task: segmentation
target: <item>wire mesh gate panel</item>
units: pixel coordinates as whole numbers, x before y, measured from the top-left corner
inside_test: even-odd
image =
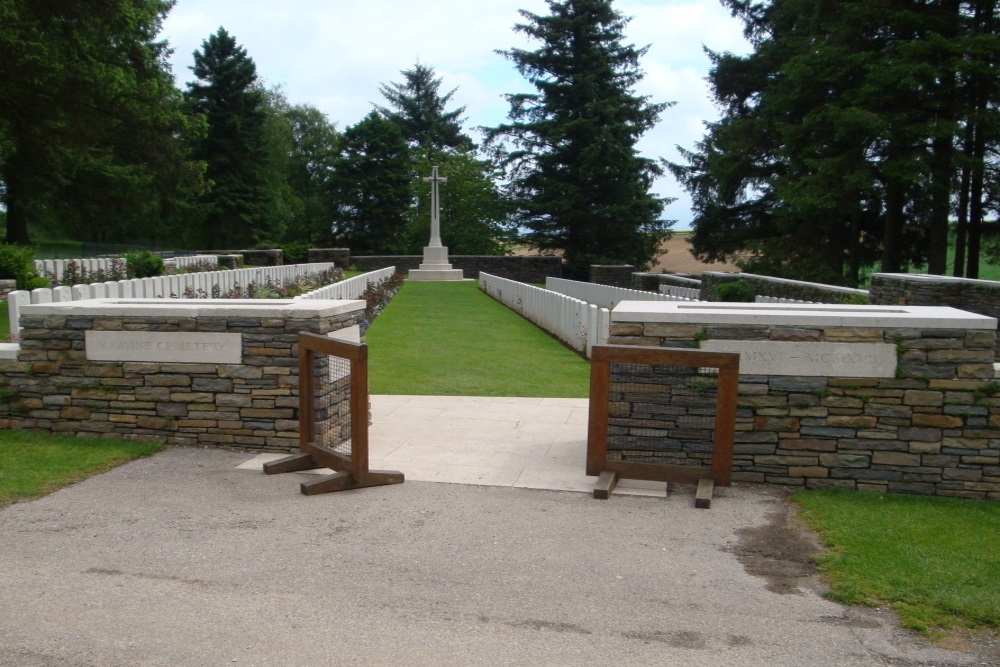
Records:
[[[739,355],[688,350],[603,345],[594,347],[591,370],[590,415],[588,435],[587,474],[599,476],[594,497],[607,499],[619,478],[700,484],[696,503],[700,508],[709,506],[713,484],[730,485]]]
[[[379,485],[404,482],[403,474],[396,471],[369,471],[368,442],[368,405],[367,345],[337,340],[315,334],[301,333],[299,337],[299,411],[300,453],[264,465],[264,473],[271,474],[326,467],[337,472],[300,485],[302,493],[308,495]]]

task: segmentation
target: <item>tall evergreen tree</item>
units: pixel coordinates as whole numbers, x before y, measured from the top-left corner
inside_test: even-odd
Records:
[[[456,89],[440,95],[441,78],[435,77],[434,68],[417,63],[412,69],[400,71],[406,80],[402,83],[381,84],[379,89],[391,108],[376,105],[377,110],[386,118],[397,124],[410,146],[417,149],[425,156],[448,149],[472,146],[472,140],[461,131],[461,119],[466,107],[445,111]]]
[[[410,180],[411,170],[409,149],[397,125],[373,111],[360,122],[346,129],[342,137],[340,156],[336,161],[331,187],[331,195],[336,207],[332,243],[349,247],[353,254],[395,254],[403,251],[405,247],[406,212],[410,204]]]
[[[71,2],[41,2],[25,0],[0,0],[0,192],[7,210],[7,242],[28,243],[31,234],[46,226],[85,240],[152,238],[169,234],[170,220],[186,213],[185,200],[197,190],[201,179],[198,166],[187,159],[187,142],[197,134],[198,124],[187,117],[176,90],[166,60],[170,50],[155,39],[173,0],[82,0]]]
[[[228,247],[249,247],[271,235],[269,212],[273,192],[267,178],[268,145],[265,129],[267,115],[263,91],[258,80],[255,62],[224,28],[220,27],[216,33],[208,37],[194,54],[193,72],[198,80],[188,84],[187,98],[197,113],[203,115],[208,125],[207,134],[198,144],[195,155],[206,162],[210,191],[204,196],[205,216],[200,228],[192,230],[192,239],[202,244],[224,245]]]
[[[634,146],[643,133],[652,127],[668,104],[655,104],[632,91],[642,76],[638,62],[646,50],[622,43],[627,20],[613,8],[610,0],[547,0],[551,14],[545,17],[521,10],[526,22],[514,28],[543,44],[536,51],[513,49],[502,52],[538,92],[508,95],[510,122],[489,130],[490,142],[509,141],[505,159],[511,177],[513,200],[518,204],[517,223],[528,231],[527,240],[538,249],[562,249],[571,275],[582,277],[590,263],[612,261],[647,266],[672,223],[659,218],[666,200],[649,193],[654,178],[662,173],[658,163],[640,156]]]
[[[970,101],[985,70],[984,65],[1000,56],[1000,37],[982,29],[976,6],[985,2],[894,0],[774,0],[768,3],[722,0],[744,21],[753,52],[746,56],[714,53],[709,79],[723,114],[693,151],[684,153],[687,162],[670,168],[691,193],[695,209],[693,246],[703,258],[735,260],[746,269],[790,277],[857,285],[864,268],[879,260],[883,271],[897,271],[926,262],[931,272],[944,273],[950,212],[958,199],[960,247],[964,248],[964,232],[982,218],[982,175],[985,131],[996,122],[996,87],[976,104]],[[957,151],[964,135],[966,151]]]

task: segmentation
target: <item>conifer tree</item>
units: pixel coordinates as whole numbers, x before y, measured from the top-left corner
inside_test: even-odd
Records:
[[[332,243],[349,247],[354,255],[400,253],[405,247],[406,212],[410,204],[410,182],[411,170],[409,150],[397,125],[373,111],[360,122],[346,129],[342,137],[340,154],[334,165],[331,194],[336,206]]]
[[[255,63],[224,28],[220,29],[203,42],[201,49],[195,52],[192,70],[198,80],[188,84],[187,98],[196,112],[204,116],[207,122],[207,134],[197,146],[196,156],[206,162],[210,191],[204,196],[205,216],[197,241],[236,248],[247,248],[268,236],[269,187],[265,166],[269,157],[265,132],[266,115],[264,93],[259,83]]]
[[[386,118],[397,124],[410,146],[416,148],[425,156],[446,150],[472,146],[472,140],[461,131],[461,119],[465,106],[446,112],[446,108],[455,92],[455,88],[442,96],[439,92],[442,78],[436,77],[434,68],[417,63],[412,69],[400,71],[406,80],[402,83],[380,84],[380,92],[388,101],[391,108],[376,106],[377,110]]]
[[[663,172],[655,161],[639,156],[635,146],[640,137],[655,124],[667,104],[656,104],[632,91],[642,76],[638,62],[647,49],[623,43],[627,19],[614,9],[610,0],[548,0],[550,15],[542,16],[521,10],[526,22],[514,28],[542,43],[537,50],[510,49],[502,52],[538,92],[508,95],[510,122],[489,130],[488,138],[493,146],[502,145],[512,186],[512,198],[518,206],[516,222],[527,231],[527,240],[538,249],[563,250],[570,276],[585,277],[590,263],[623,262],[640,267],[648,265],[672,223],[659,218],[666,200],[649,193],[654,178]]]

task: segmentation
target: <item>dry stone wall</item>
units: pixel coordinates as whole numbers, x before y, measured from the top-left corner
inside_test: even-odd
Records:
[[[735,443],[733,479],[810,488],[844,488],[1000,500],[1000,386],[994,380],[993,358],[996,339],[995,330],[948,328],[856,328],[836,326],[785,326],[777,324],[715,325],[658,322],[612,321],[610,344],[694,348],[713,340],[742,341],[831,342],[853,344],[885,343],[895,346],[898,361],[894,378],[740,374]]]
[[[27,306],[22,317],[21,349],[16,360],[0,361],[0,386],[4,387],[0,409],[0,428],[22,428],[95,437],[159,441],[171,444],[290,450],[298,449],[298,333],[326,334],[358,324],[363,314],[364,301],[312,302],[297,305],[300,316],[278,306],[274,313],[260,312],[260,308],[241,314],[231,307],[226,314],[167,314],[89,313],[84,301],[60,314],[51,306]],[[128,349],[172,346],[171,360],[111,361],[94,360],[93,337],[88,347],[88,332],[107,337],[120,348],[111,355],[127,356]],[[185,351],[208,345],[206,334],[237,334],[242,356],[237,363],[211,362],[212,351],[203,353],[196,363],[184,361]]]

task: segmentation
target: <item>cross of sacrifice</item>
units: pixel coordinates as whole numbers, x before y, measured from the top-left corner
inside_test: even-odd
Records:
[[[438,176],[438,166],[432,166],[432,175],[429,177],[424,177],[423,180],[431,183],[431,235],[429,247],[441,247],[439,205],[439,194],[438,187],[439,183],[447,182],[447,178]]]

